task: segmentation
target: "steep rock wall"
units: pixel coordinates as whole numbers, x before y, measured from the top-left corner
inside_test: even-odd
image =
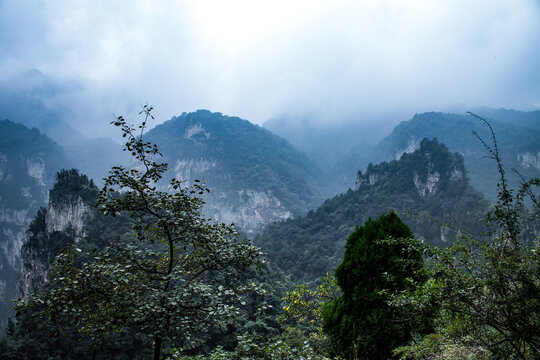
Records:
[[[38,208],[46,204],[47,196],[47,184],[52,184],[52,177],[43,157],[35,156],[27,157],[22,154],[1,154],[0,159],[0,332],[5,326],[14,300],[18,298],[17,283],[17,277],[20,270],[20,251],[26,236],[26,230]]]
[[[211,192],[203,197],[206,203],[202,209],[206,216],[219,221],[235,223],[239,229],[251,236],[260,231],[265,224],[304,213],[323,199],[315,185],[320,178],[320,174],[315,165],[283,139],[256,125],[235,117],[230,117],[204,110],[191,113],[185,113],[149,130],[147,139],[157,144],[164,157],[160,160],[168,163],[171,176],[189,185],[196,179],[204,182]]]
[[[24,299],[33,292],[38,291],[47,279],[47,273],[50,262],[58,252],[68,244],[78,242],[84,235],[84,225],[86,220],[94,214],[93,204],[97,190],[92,182],[88,181],[87,177],[79,174],[77,170],[63,170],[57,176],[57,181],[50,192],[49,203],[47,209],[40,209],[28,229],[25,240],[20,252],[21,256],[21,267],[18,282],[20,296]]]
[[[40,207],[45,206],[48,200],[48,189],[52,186],[56,172],[66,164],[63,150],[60,146],[34,128],[30,129],[21,124],[6,120],[0,120],[0,186],[0,333],[3,332],[14,301],[18,298],[17,279],[20,268],[20,249],[26,237],[26,231],[32,219]]]
[[[255,235],[266,223],[290,218],[292,214],[290,207],[286,206],[271,190],[248,188],[239,190],[223,185],[230,183],[232,175],[215,159],[194,158],[188,159],[178,159],[172,168],[174,177],[179,180],[184,181],[187,186],[197,179],[207,183],[210,187],[210,193],[204,196],[205,204],[203,209],[206,216],[220,222],[233,223],[249,236]]]

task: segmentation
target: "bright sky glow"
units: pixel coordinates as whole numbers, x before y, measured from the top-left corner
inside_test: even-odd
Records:
[[[154,105],[161,121],[184,112],[204,108],[242,117],[258,124],[280,115],[311,116],[318,121],[367,120],[392,111],[403,110],[410,113],[478,106],[532,109],[540,105],[540,4],[537,0],[425,1],[420,0],[312,1],[204,1],[82,1],[38,0],[16,1],[0,0],[0,81],[8,88],[31,89],[32,84],[24,85],[25,73],[38,69],[57,91],[42,98],[51,106],[69,108],[74,126],[88,132],[102,128],[94,124],[107,124],[112,113],[129,115],[137,114],[140,104],[148,102]]]

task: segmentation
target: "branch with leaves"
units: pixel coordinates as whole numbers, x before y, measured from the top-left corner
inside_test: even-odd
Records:
[[[87,261],[80,264],[78,251],[74,248],[60,254],[51,266],[49,290],[33,297],[21,307],[45,303],[41,316],[51,318],[58,324],[70,324],[97,342],[106,334],[135,328],[153,337],[154,360],[162,360],[165,348],[191,348],[202,342],[211,327],[224,327],[237,315],[244,296],[249,292],[263,292],[257,284],[243,283],[241,274],[261,267],[264,263],[260,250],[246,241],[240,241],[232,226],[221,223],[213,223],[201,216],[203,201],[199,196],[209,190],[197,180],[190,186],[175,178],[170,180],[167,191],[158,191],[158,184],[163,178],[168,168],[167,164],[155,161],[162,155],[156,145],[144,140],[148,120],[153,119],[151,106],[145,105],[141,112],[145,117],[137,129],[120,116],[112,124],[120,128],[125,139],[124,151],[130,152],[137,165],[130,168],[114,166],[98,196],[97,206],[103,215],[117,216],[126,213],[133,225],[133,237],[128,240],[119,240],[99,251]]]

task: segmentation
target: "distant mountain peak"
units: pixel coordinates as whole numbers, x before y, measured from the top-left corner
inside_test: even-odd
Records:
[[[238,117],[230,117],[214,111],[199,110],[190,113],[185,113],[159,125],[148,132],[147,139],[157,144],[170,168],[172,177],[190,183],[195,179],[203,181],[211,191],[205,198],[205,210],[207,215],[220,221],[233,222],[251,236],[269,222],[284,219],[303,213],[322,200],[316,185],[319,180],[319,170],[300,152],[294,149],[286,140],[259,126]]]
[[[429,197],[433,196],[443,189],[450,187],[462,187],[467,185],[462,156],[457,153],[451,154],[447,147],[435,138],[431,140],[424,138],[419,144],[419,148],[412,152],[405,152],[399,160],[394,160],[376,165],[370,164],[364,174],[359,170],[356,182],[356,189],[360,191],[369,189],[376,186],[382,187],[389,192],[404,192],[416,189],[418,196]]]
[[[470,115],[434,112],[417,114],[410,120],[401,122],[394,130],[373,149],[371,160],[386,160],[399,159],[404,152],[408,152],[418,139],[427,138],[437,138],[447,146],[453,152],[459,152],[463,157],[470,181],[473,186],[484,193],[492,201],[496,201],[498,176],[496,164],[488,156],[488,152],[480,140],[473,135],[473,131],[489,144],[491,144],[491,134],[483,122]],[[526,112],[507,110],[481,109],[475,113],[488,120],[495,134],[503,165],[508,169],[515,168],[526,178],[539,177],[540,165],[540,141],[540,111]],[[520,177],[510,173],[508,178],[511,188],[519,187]]]

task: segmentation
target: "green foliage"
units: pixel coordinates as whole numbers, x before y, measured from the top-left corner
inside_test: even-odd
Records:
[[[473,189],[468,183],[462,157],[458,153],[451,154],[446,147],[437,141],[424,139],[420,149],[410,154],[406,154],[398,161],[385,162],[370,166],[364,174],[359,174],[360,178],[366,179],[367,183],[359,184],[359,189],[355,191],[351,190],[326,201],[315,211],[310,211],[307,215],[267,225],[262,233],[254,238],[254,244],[261,247],[268,255],[269,260],[274,262],[298,281],[308,282],[321,277],[329,272],[333,272],[343,257],[344,241],[357,225],[363,223],[369,218],[376,218],[392,210],[396,211],[410,227],[417,236],[432,244],[444,246],[450,246],[458,233],[446,224],[458,224],[473,231],[485,230],[476,224],[475,215],[483,213],[489,204],[479,192]],[[420,181],[425,182],[428,170],[439,173],[440,179],[435,192],[424,196],[420,194],[414,182],[416,173]],[[369,185],[369,178],[380,179]],[[453,173],[462,175],[451,180]]]
[[[299,214],[318,203],[322,199],[316,187],[321,172],[304,155],[293,148],[288,142],[265,129],[237,117],[229,117],[203,109],[192,113],[185,113],[148,131],[148,139],[157,144],[166,155],[166,160],[171,164],[175,164],[178,159],[196,160],[205,159],[217,163],[204,171],[204,179],[213,192],[222,192],[244,190],[248,189],[269,192],[278,198],[287,209],[292,209],[292,213]]]
[[[388,358],[395,347],[406,344],[411,338],[413,332],[422,332],[430,328],[429,319],[410,313],[406,307],[398,308],[391,307],[388,302],[392,294],[415,288],[422,285],[426,278],[422,260],[423,249],[421,244],[412,238],[412,233],[394,212],[374,220],[368,220],[364,225],[353,232],[347,240],[343,261],[336,270],[336,277],[343,294],[328,305],[323,314],[323,330],[330,336],[333,347],[333,351],[350,359],[379,359]]]
[[[80,197],[85,203],[94,205],[98,193],[98,189],[92,180],[85,175],[79,173],[78,169],[71,169],[69,170],[63,169],[56,174],[56,181],[49,193],[49,197],[52,203],[57,203],[68,202],[73,198]]]
[[[538,330],[540,326],[540,256],[538,252],[538,237],[527,238],[528,233],[522,233],[527,226],[538,230],[540,209],[537,191],[540,186],[540,179],[523,180],[519,189],[513,192],[508,184],[493,130],[487,121],[478,117],[487,124],[491,132],[492,146],[482,140],[496,164],[499,172],[498,201],[487,213],[486,220],[493,234],[490,240],[478,239],[465,234],[453,247],[445,249],[434,249],[430,259],[431,279],[422,287],[395,297],[394,304],[415,303],[419,309],[427,304],[436,306],[440,311],[436,333],[416,339],[413,343],[397,350],[396,354],[409,359],[427,359],[438,358],[447,353],[467,354],[476,359],[488,358],[507,359],[537,359],[540,355],[540,336]],[[524,207],[527,196],[532,209],[528,210]]]
[[[423,138],[437,138],[452,150],[463,154],[465,164],[468,170],[472,185],[479,190],[492,202],[497,202],[497,192],[498,172],[490,159],[486,158],[485,148],[470,133],[474,131],[485,139],[491,136],[489,129],[475,118],[467,114],[451,114],[430,112],[415,115],[411,120],[400,123],[373,151],[374,155],[383,160],[394,158],[410,145],[411,140],[419,140]],[[540,149],[538,140],[540,136],[539,119],[539,112],[514,112],[502,110],[488,111],[492,128],[499,134],[499,144],[504,151],[499,155],[505,164],[517,169],[528,177],[539,177],[538,169],[521,162],[520,154],[536,154]],[[514,179],[508,178],[509,184],[514,188],[519,187],[519,178]]]
[[[89,339],[84,337],[73,327],[60,327],[56,324],[47,320],[36,322],[31,312],[19,313],[12,333],[8,333],[0,342],[0,360],[18,360],[22,359],[43,360],[106,360],[110,359],[121,360],[145,360],[151,357],[152,353],[148,351],[151,344],[147,336],[131,331],[111,334],[103,338],[101,344],[96,347]],[[44,311],[46,304],[42,304],[38,306]]]
[[[42,207],[37,211],[35,218],[31,222],[28,228],[27,233],[28,238],[25,245],[38,249],[47,243],[39,238],[46,235],[46,208]]]
[[[292,320],[297,323],[296,327],[301,325],[307,328],[308,332],[319,332],[322,322],[322,314],[323,310],[329,303],[337,298],[341,293],[334,276],[328,275],[321,279],[321,283],[313,290],[307,285],[303,284],[299,285],[292,291],[287,292],[286,296],[282,299],[284,312],[279,319],[282,321],[288,321]]]
[[[219,347],[215,349],[207,356],[202,355],[188,356],[182,356],[180,352],[174,352],[167,360],[246,360],[250,359],[267,360],[330,360],[330,358],[320,354],[312,347],[308,341],[301,337],[299,338],[294,334],[289,333],[283,338],[266,339],[262,337],[246,335],[238,336],[238,346],[232,351],[226,351]]]
[[[210,223],[201,216],[202,200],[198,197],[207,189],[198,182],[188,188],[174,178],[170,183],[170,192],[156,191],[156,185],[167,170],[167,164],[154,162],[154,158],[160,155],[158,147],[142,139],[152,108],[145,105],[143,111],[146,117],[139,127],[140,135],[120,116],[113,124],[120,127],[126,140],[125,148],[140,165],[134,168],[113,167],[97,200],[102,213],[114,216],[126,213],[133,222],[134,237],[129,241],[118,241],[97,252],[87,261],[80,264],[79,257],[80,249],[75,247],[59,255],[52,265],[49,276],[52,286],[45,292],[31,297],[27,303],[19,304],[19,310],[47,304],[37,314],[46,321],[50,320],[62,327],[74,326],[96,344],[100,343],[106,335],[135,328],[153,338],[154,360],[162,359],[162,349],[172,346],[191,348],[203,342],[211,326],[224,327],[236,315],[244,293],[260,290],[256,284],[243,284],[238,280],[246,269],[263,265],[259,249],[244,241],[238,240],[232,228],[224,224]]]
[[[334,276],[328,275],[322,278],[320,284],[314,287],[311,287],[305,284],[298,285],[294,290],[287,292],[286,296],[282,298],[283,305],[283,312],[278,319],[287,326],[285,332],[280,339],[298,347],[309,346],[309,349],[317,356],[321,357],[328,354],[328,350],[331,346],[330,338],[322,332],[323,311],[327,305],[336,299],[341,293]]]

